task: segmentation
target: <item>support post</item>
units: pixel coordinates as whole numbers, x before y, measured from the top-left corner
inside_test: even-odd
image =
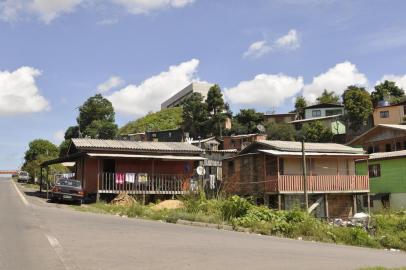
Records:
[[[98,159],[98,164],[97,179],[97,187],[96,202],[99,202],[100,200],[100,194],[99,189],[100,191],[100,159]]]
[[[368,218],[368,222],[367,226],[369,229],[370,225],[371,214],[370,207],[370,194],[368,191],[367,197],[368,201],[367,199],[368,203],[368,213],[369,217]]]
[[[306,213],[308,210],[308,202],[307,185],[306,168],[305,148],[304,141],[305,140],[302,140],[302,158],[303,176],[303,187],[304,193],[305,207]]]
[[[329,211],[328,198],[328,194],[326,194],[328,193],[324,194],[324,198],[325,210],[325,214],[327,221],[329,218]]]
[[[40,193],[42,193],[43,178],[43,168],[41,165],[40,170]]]
[[[353,194],[353,214],[354,216],[357,212],[357,205],[356,194]]]
[[[49,168],[47,165],[46,170],[46,188],[47,186],[46,193],[46,199],[48,199],[49,193],[48,195],[49,189],[49,185],[48,181],[49,175]]]
[[[282,200],[281,196],[283,195],[279,194],[278,195],[278,210],[282,210]]]

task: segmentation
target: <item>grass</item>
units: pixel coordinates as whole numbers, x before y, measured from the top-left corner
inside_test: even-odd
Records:
[[[25,188],[34,189],[39,189],[40,186],[38,184],[30,183],[25,183],[27,184],[23,184],[21,185]]]
[[[358,269],[361,270],[406,270],[406,267],[396,268],[387,268],[378,266],[376,267],[369,267]]]
[[[128,207],[113,205],[102,202],[75,208],[81,211],[92,212],[142,218],[176,223],[179,219],[207,223],[231,225],[235,228],[243,228],[252,232],[267,235],[273,235],[292,238],[350,245],[368,247],[406,250],[406,212],[377,214],[372,217],[371,227],[367,230],[362,227],[338,227],[316,218],[298,209],[287,211],[276,211],[263,206],[256,206],[246,199],[234,196],[228,198],[207,200],[203,195],[192,196],[190,195],[180,198],[184,203],[185,207],[181,209],[163,210],[153,210],[152,205],[135,204]]]

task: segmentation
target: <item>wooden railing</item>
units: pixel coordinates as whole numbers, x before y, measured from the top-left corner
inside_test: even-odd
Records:
[[[321,175],[319,176],[307,176],[307,189],[309,193],[324,192],[363,192],[369,191],[369,177],[366,175]],[[299,175],[280,175],[279,178],[276,176],[268,176],[266,184],[266,190],[269,192],[293,193],[298,192],[303,192],[303,176]]]
[[[99,181],[99,193],[108,193],[113,194],[123,192],[130,194],[183,194],[189,191],[190,187],[190,176],[179,174],[154,174],[154,175],[143,173],[101,173],[98,175]]]

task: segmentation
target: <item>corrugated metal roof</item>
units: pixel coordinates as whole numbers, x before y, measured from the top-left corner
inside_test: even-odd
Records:
[[[184,156],[164,155],[144,155],[124,154],[116,154],[96,153],[87,153],[88,156],[93,157],[109,157],[134,158],[158,159],[169,160],[205,160],[207,159],[202,157],[196,156]]]
[[[305,152],[310,152],[337,153],[362,154],[364,153],[363,149],[350,147],[349,146],[333,143],[309,143],[305,142]],[[273,148],[277,150],[297,152],[302,150],[301,142],[284,141],[272,140],[262,140],[257,142],[259,144]]]
[[[370,154],[370,158],[368,159],[373,160],[389,158],[402,157],[406,157],[406,150],[402,150],[398,151],[386,152],[381,152]]]
[[[306,151],[305,156],[316,156],[320,157],[327,156],[333,157],[346,156],[346,157],[350,156],[357,157],[365,157],[369,156],[364,154],[344,153],[335,153],[315,152],[307,152]],[[281,151],[277,150],[258,150],[261,152],[272,155],[279,156],[298,156],[298,157],[302,156],[302,153],[300,152]]]
[[[178,142],[138,142],[134,141],[114,140],[87,139],[81,138],[72,139],[72,142],[77,149],[88,149],[111,150],[134,151],[157,152],[180,152],[195,153],[199,153],[203,152],[203,150],[195,146],[188,143]]]
[[[325,116],[321,117],[317,117],[305,119],[295,120],[288,123],[302,123],[316,121],[320,120],[324,120],[333,118],[337,118],[343,115],[341,114],[335,114],[337,115]]]

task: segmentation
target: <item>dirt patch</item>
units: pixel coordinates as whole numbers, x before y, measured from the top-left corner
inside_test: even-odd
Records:
[[[115,205],[126,206],[130,206],[136,204],[137,202],[134,198],[126,193],[119,193],[111,202],[111,204]]]
[[[182,201],[176,200],[165,200],[151,207],[151,209],[155,210],[170,209],[177,209],[184,208],[184,205]]]

